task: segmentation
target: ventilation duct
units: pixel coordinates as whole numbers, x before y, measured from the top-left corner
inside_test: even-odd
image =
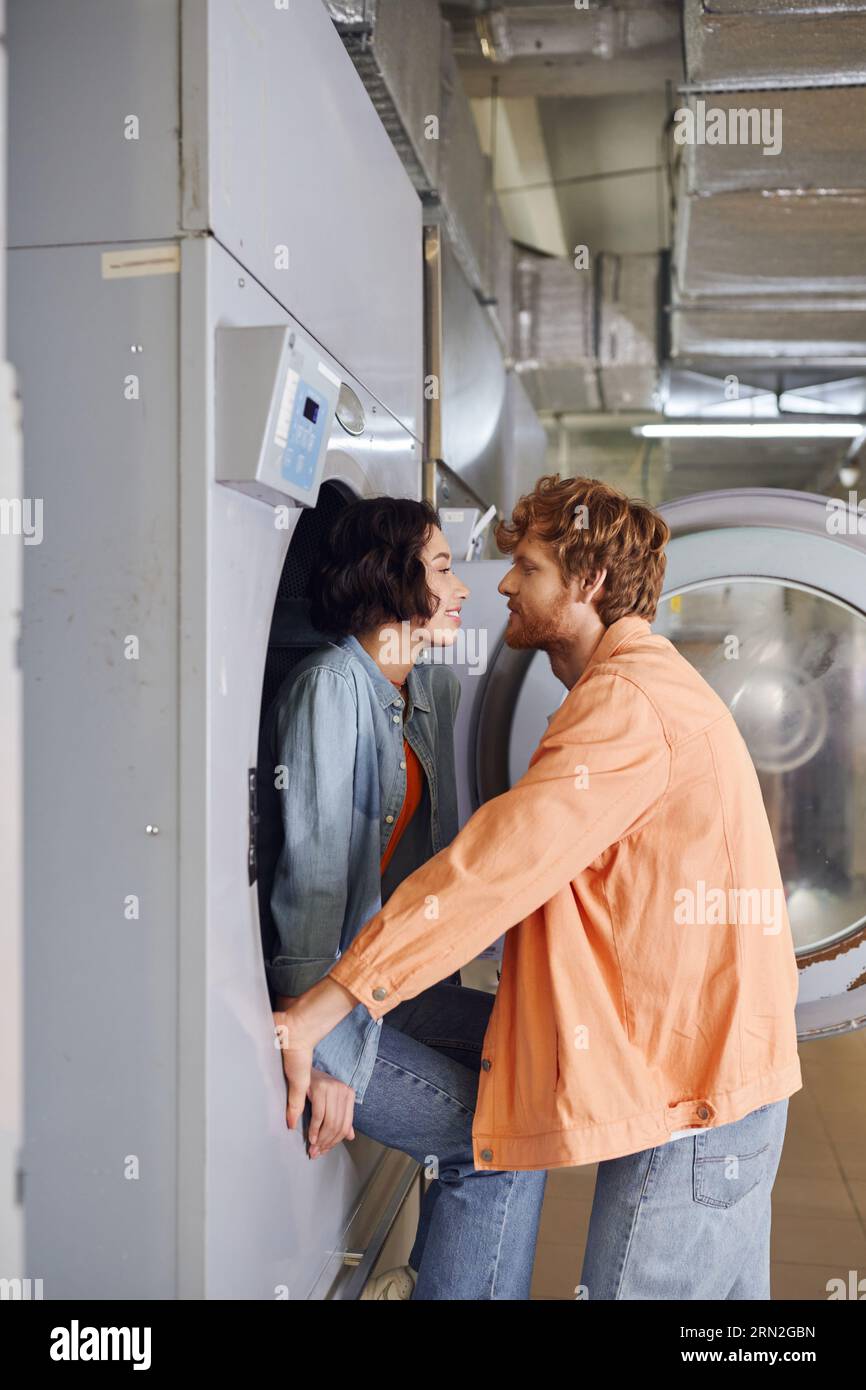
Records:
[[[415,188],[422,194],[436,190],[439,176],[439,142],[429,120],[440,118],[440,50],[442,39],[442,23],[437,0],[323,0],[326,7]]]
[[[866,82],[866,0],[768,0],[685,0],[685,38],[688,81],[703,88],[728,89],[855,84]]]
[[[449,26],[441,17],[437,0],[322,0],[415,188],[432,202],[430,221],[438,214],[464,274],[481,301],[493,308],[494,327],[506,353],[510,344],[511,246],[493,193],[490,159],[482,153],[470,105],[456,60]]]
[[[659,345],[661,257],[657,254],[602,254],[595,261],[595,271],[575,269],[570,261],[525,250],[517,253],[515,271],[515,365],[536,408],[555,412],[655,410],[660,371]]]
[[[661,274],[662,258],[657,254],[605,254],[600,257],[600,304],[598,342],[601,396],[604,409],[613,413],[657,409],[660,364]]]
[[[595,294],[594,279],[591,270],[576,270],[570,261],[525,250],[517,254],[515,269],[515,365],[530,398],[538,410],[559,411],[598,410],[601,405],[595,345]]]
[[[719,400],[724,400],[723,379],[731,376],[781,392],[859,374],[866,366],[866,277],[862,252],[866,194],[866,92],[848,84],[866,77],[866,1],[810,4],[775,0],[685,0],[688,93],[679,111],[689,111],[692,125],[688,144],[674,145],[678,158],[671,334],[672,383],[688,382],[687,368],[718,378]],[[665,409],[676,412],[682,401],[673,396]]]
[[[443,218],[453,249],[470,284],[482,297],[490,294],[489,267],[487,263],[489,211],[493,197],[491,161],[481,150],[472,113],[457,64],[448,25],[441,21],[441,109],[439,191]]]
[[[611,59],[643,50],[654,45],[679,39],[679,20],[677,4],[646,5],[645,0],[634,0],[630,3],[593,3],[586,9],[576,7],[573,0],[539,4],[528,3],[524,0],[503,0],[484,8],[443,4],[443,10],[455,23],[455,42],[461,57],[482,54],[498,64],[527,58],[537,62],[556,57]]]
[[[680,73],[680,8],[678,0],[659,0],[651,5],[642,0],[591,0],[588,9],[577,9],[573,0],[539,4],[505,0],[501,3],[443,3],[442,11],[452,23],[455,44],[471,95],[483,95],[493,73],[498,77],[500,96],[596,95],[648,89],[662,84],[666,76]]]

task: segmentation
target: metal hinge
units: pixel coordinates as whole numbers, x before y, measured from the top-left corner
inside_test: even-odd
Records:
[[[248,860],[249,884],[253,886],[257,877],[257,832],[260,819],[257,804],[257,774],[256,769],[250,769],[248,773],[249,821],[249,837]]]

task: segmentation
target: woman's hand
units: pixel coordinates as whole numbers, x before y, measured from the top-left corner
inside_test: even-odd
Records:
[[[297,999],[279,994],[276,999],[278,1007],[273,1014],[276,1044],[282,1050],[283,1068],[287,1083],[288,1097],[286,1117],[288,1127],[293,1130],[303,1113],[306,1097],[310,1095],[313,1049],[345,1017],[350,1013],[357,1002],[350,992],[326,976]],[[347,1097],[342,1097],[341,1105],[347,1105]],[[331,1101],[329,1095],[327,1107],[330,1112]]]
[[[281,1049],[284,1074],[287,1082],[287,1103],[286,1120],[289,1128],[294,1129],[304,1110],[305,1102],[311,1086],[313,1050],[317,1040],[309,1037],[298,1017],[298,1005],[293,1001],[291,1007],[273,1013],[275,1028],[275,1045]]]
[[[354,1089],[319,1069],[313,1067],[310,1086],[307,1093],[312,1103],[312,1116],[309,1127],[309,1157],[314,1158],[325,1153],[345,1139],[354,1139],[353,1118],[355,1099]]]

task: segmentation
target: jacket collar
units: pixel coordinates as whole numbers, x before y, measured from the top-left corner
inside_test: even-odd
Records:
[[[591,654],[580,679],[595,665],[609,659],[628,643],[651,632],[651,626],[648,620],[636,614],[626,614],[607,627],[597,645]]]
[[[336,644],[348,652],[362,664],[373,686],[377,699],[383,709],[401,700],[398,689],[382,672],[377,664],[353,634],[339,639]],[[409,670],[407,679],[408,691],[412,706],[429,712],[430,708],[429,698],[424,681],[418,666],[414,665]]]

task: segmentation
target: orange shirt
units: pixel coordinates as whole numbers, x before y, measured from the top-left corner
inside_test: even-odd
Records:
[[[329,971],[378,1019],[471,960],[506,931],[500,984],[484,1042],[472,1134],[476,1169],[540,1169],[590,1163],[655,1147],[683,1128],[722,1126],[802,1088],[795,1019],[798,973],[779,866],[756,772],[730,710],[687,660],[643,618],[629,614],[608,626],[584,671],[549,723],[522,779],[477,810],[452,843],[402,882]],[[430,932],[430,902],[436,904],[437,930]]]
[[[404,758],[406,763],[407,781],[406,793],[402,807],[388,844],[380,862],[380,873],[384,874],[385,870],[408,823],[420,804],[423,785],[423,769],[414,750],[404,737]]]

